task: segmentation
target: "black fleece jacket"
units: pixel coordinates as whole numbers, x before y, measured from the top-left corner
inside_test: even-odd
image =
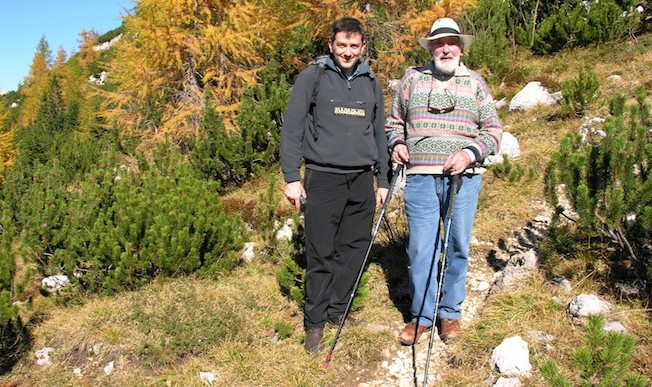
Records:
[[[334,173],[347,173],[373,168],[375,171],[378,187],[388,188],[390,171],[387,141],[384,125],[384,107],[382,90],[378,81],[368,65],[359,62],[351,77],[347,79],[336,65],[330,56],[319,58],[299,74],[294,85],[281,130],[281,164],[286,182],[300,181],[301,158],[305,160],[305,168]],[[311,98],[318,68],[317,61],[325,61],[325,68],[311,116],[310,111]],[[313,114],[316,118],[318,138],[313,138]]]

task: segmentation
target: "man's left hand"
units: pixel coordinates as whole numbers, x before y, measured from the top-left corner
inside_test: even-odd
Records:
[[[462,174],[469,166],[471,162],[470,156],[466,152],[462,151],[458,151],[449,155],[448,159],[443,167],[444,171],[448,171],[451,175],[455,175]]]
[[[389,190],[386,188],[378,188],[376,192],[376,208],[381,208],[383,205],[386,199]]]

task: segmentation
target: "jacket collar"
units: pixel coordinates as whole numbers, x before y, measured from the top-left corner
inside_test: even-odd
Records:
[[[343,75],[343,73],[340,68],[335,62],[332,57],[332,55],[324,55],[324,56],[317,57],[313,63],[318,63],[322,62],[329,68],[334,71]],[[355,69],[350,78],[352,78],[363,75],[370,74],[371,70],[370,66],[358,60],[358,62]]]

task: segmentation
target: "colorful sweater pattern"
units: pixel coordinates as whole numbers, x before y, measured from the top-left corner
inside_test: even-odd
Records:
[[[437,174],[441,173],[446,160],[450,154],[463,149],[469,149],[476,157],[475,167],[486,157],[498,152],[502,133],[502,126],[498,118],[493,99],[483,78],[478,74],[468,69],[461,63],[452,78],[446,82],[437,81],[433,75],[434,65],[431,61],[427,66],[408,69],[400,81],[387,118],[385,127],[388,137],[388,145],[391,149],[398,144],[407,144],[410,155],[407,172]],[[477,174],[478,168],[469,168],[468,172]]]

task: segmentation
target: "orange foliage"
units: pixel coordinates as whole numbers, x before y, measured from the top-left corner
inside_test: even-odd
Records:
[[[117,90],[97,89],[104,101],[102,113],[109,125],[119,127],[148,141],[170,140],[181,141],[200,134],[202,114],[206,96],[225,115],[227,128],[233,131],[238,102],[247,86],[255,82],[257,73],[265,64],[268,51],[278,52],[295,27],[300,27],[306,35],[315,39],[327,39],[332,22],[345,15],[361,19],[366,25],[374,47],[379,40],[381,48],[369,60],[382,81],[388,79],[395,69],[405,67],[407,53],[417,48],[416,37],[428,31],[433,21],[442,16],[459,17],[474,0],[444,0],[435,5],[424,5],[425,1],[405,0],[381,0],[372,2],[332,0],[302,0],[290,2],[283,0],[211,0],[200,2],[193,0],[139,0],[134,13],[125,18],[123,39],[116,45],[116,57],[109,66],[110,82],[117,84]],[[285,62],[300,68],[306,65],[305,58],[282,58]]]
[[[125,17],[125,35],[117,45],[117,57],[110,66],[110,78],[120,86],[115,92],[99,91],[106,99],[104,115],[110,122],[144,138],[155,140],[165,138],[175,141],[181,141],[199,133],[205,95],[209,96],[221,112],[235,111],[239,98],[247,85],[254,82],[256,72],[265,62],[263,54],[266,46],[264,37],[260,35],[264,18],[259,17],[260,10],[256,1],[242,1],[212,0],[199,3],[193,0],[174,0],[162,2],[155,0],[142,0],[136,7],[136,14]]]

